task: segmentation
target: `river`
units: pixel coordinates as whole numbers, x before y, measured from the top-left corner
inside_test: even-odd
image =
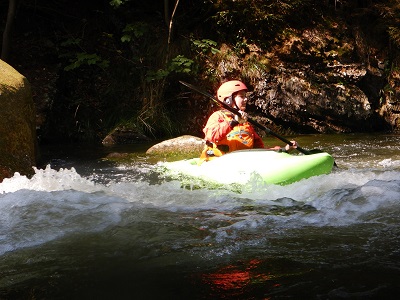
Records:
[[[224,189],[193,189],[181,186],[180,182],[168,179],[155,172],[155,160],[144,155],[148,145],[108,148],[52,146],[42,149],[45,162],[30,179],[17,174],[0,184],[0,299],[397,299],[400,291],[400,144],[398,135],[354,134],[350,135],[315,135],[294,137],[304,149],[323,149],[333,155],[338,166],[331,174],[315,177],[286,186],[269,186],[259,189],[250,183],[241,193]],[[131,152],[134,158],[130,163],[118,163],[103,159],[110,152]]]

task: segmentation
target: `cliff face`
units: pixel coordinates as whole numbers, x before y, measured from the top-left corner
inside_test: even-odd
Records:
[[[292,126],[296,129],[319,132],[363,132],[389,129],[390,121],[377,113],[381,105],[381,90],[385,83],[384,62],[389,60],[388,54],[383,45],[380,49],[369,47],[368,53],[362,53],[359,48],[360,43],[365,44],[365,41],[357,41],[356,28],[350,28],[337,22],[333,28],[319,27],[296,32],[294,38],[287,40],[279,47],[275,47],[272,57],[273,65],[279,67],[274,70],[271,80],[260,94],[264,96],[265,112],[270,114],[274,121],[280,118],[287,120],[292,120]],[[340,32],[342,38],[337,37]],[[279,109],[284,105],[285,109]]]
[[[382,97],[380,100],[381,102],[379,108],[379,115],[390,124],[391,130],[397,133],[400,133],[400,66],[400,57],[397,57],[393,64],[393,65],[397,66],[391,69],[388,77],[387,83],[384,87],[382,91]]]
[[[399,131],[400,95],[400,78],[395,57],[399,54],[389,49],[386,40],[369,33],[354,20],[350,23],[338,15],[332,15],[326,22],[310,27],[289,30],[283,39],[265,52],[255,45],[250,45],[248,54],[242,58],[235,56],[231,48],[221,48],[222,53],[217,63],[217,73],[221,78],[237,77],[244,78],[251,87],[250,108],[266,125],[288,128],[288,132],[323,133],[335,132],[340,133],[379,131]]]
[[[16,171],[24,175],[28,175],[34,173],[32,167],[36,165],[36,136],[35,113],[34,105],[28,80],[9,65],[0,60],[0,182],[6,177],[11,177]]]

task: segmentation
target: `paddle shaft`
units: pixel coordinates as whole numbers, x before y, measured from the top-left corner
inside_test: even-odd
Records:
[[[201,94],[207,97],[231,112],[241,117],[240,111],[236,109],[223,102],[218,100],[214,96],[207,92],[199,89],[191,84],[181,81],[179,81],[180,83]],[[247,121],[251,124],[257,127],[262,130],[263,130],[284,142],[285,143],[290,145],[291,147],[294,144],[287,139],[272,131],[268,128],[260,124],[254,120],[250,118],[247,118]],[[312,154],[310,152],[310,151],[304,149],[297,145],[296,149],[302,153],[306,155]]]

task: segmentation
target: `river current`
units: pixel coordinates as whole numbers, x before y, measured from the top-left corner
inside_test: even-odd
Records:
[[[156,160],[146,156],[144,145],[121,148],[104,148],[64,147],[43,149],[44,163],[31,179],[18,174],[0,183],[0,299],[397,299],[400,291],[400,143],[397,135],[319,135],[294,137],[304,149],[322,149],[332,154],[338,166],[331,174],[306,179],[287,186],[262,186],[252,181],[238,192],[227,189],[199,189],[165,177],[155,170]],[[131,162],[118,163],[103,159],[110,152],[129,152],[135,154]]]

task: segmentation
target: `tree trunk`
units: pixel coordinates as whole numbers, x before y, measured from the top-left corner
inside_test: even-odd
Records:
[[[169,0],[164,0],[164,20],[166,24],[167,27],[169,27],[170,20],[169,9]]]
[[[173,21],[179,2],[179,0],[176,0],[176,2],[172,13],[170,18],[169,19],[169,25],[168,36],[167,49],[166,62],[168,62],[170,58],[170,52],[169,54],[170,47],[173,31]]]
[[[16,11],[18,0],[9,0],[9,4],[7,18],[5,28],[3,34],[2,49],[1,54],[1,58],[3,61],[7,61],[9,57],[11,46],[11,42],[12,30],[15,18]]]

